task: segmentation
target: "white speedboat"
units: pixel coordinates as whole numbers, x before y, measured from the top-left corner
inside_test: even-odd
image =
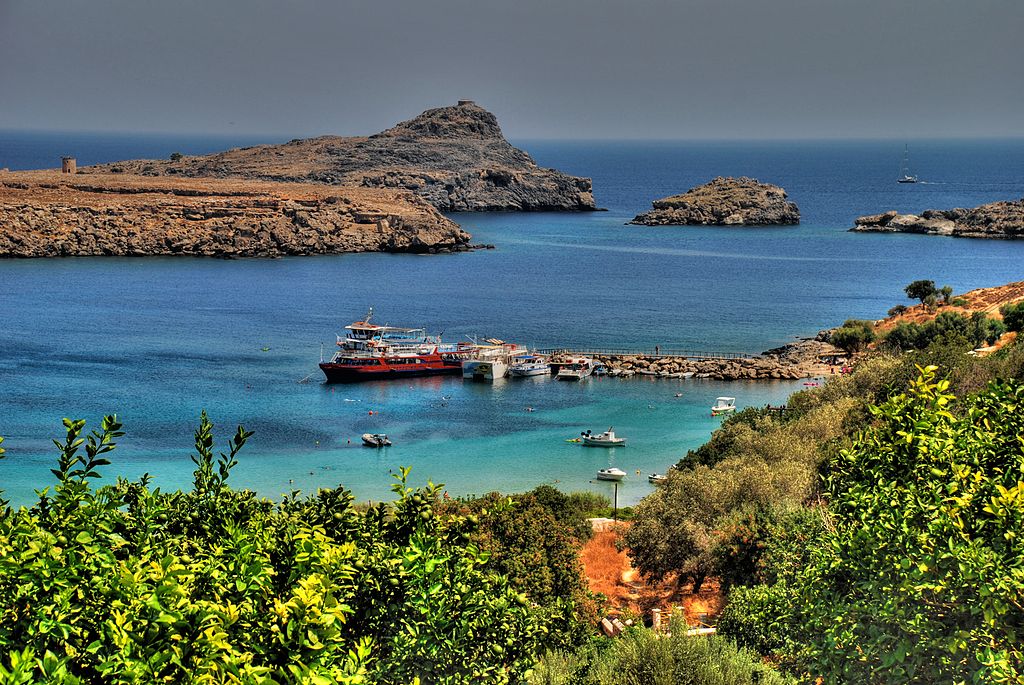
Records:
[[[386,434],[374,434],[366,433],[361,436],[362,441],[364,446],[377,448],[391,446],[392,443]]]
[[[603,447],[612,447],[625,446],[627,440],[621,437],[617,437],[611,427],[606,431],[599,434],[591,434],[590,430],[581,435],[581,443],[586,446]]]
[[[513,359],[512,363],[509,367],[509,375],[515,377],[524,377],[550,375],[550,367],[547,361],[541,357],[533,355],[521,355]]]
[[[661,484],[667,481],[668,479],[667,475],[655,473],[651,473],[648,477],[649,483],[656,485]]]
[[[718,397],[715,404],[711,408],[711,412],[712,416],[717,416],[722,414],[734,412],[736,409],[735,398],[731,397]]]
[[[620,469],[613,467],[601,469],[597,472],[597,480],[613,481],[617,482],[622,480],[625,477],[626,473]]]
[[[557,380],[579,381],[591,375],[594,369],[594,364],[593,360],[587,357],[573,357],[562,363],[556,376]]]

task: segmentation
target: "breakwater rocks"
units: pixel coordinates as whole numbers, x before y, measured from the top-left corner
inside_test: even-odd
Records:
[[[1019,200],[995,202],[969,209],[959,208],[947,210],[926,210],[919,215],[898,213],[892,210],[881,214],[859,217],[851,231],[857,232],[914,233],[974,238],[1015,239],[1024,238],[1024,199]]]
[[[706,184],[692,188],[683,194],[675,195],[654,201],[652,211],[636,216],[630,223],[650,226],[669,225],[787,225],[798,224],[800,220],[799,210],[796,204],[788,200],[785,190],[778,186],[762,183],[747,177],[733,178],[719,177]]]
[[[0,174],[0,257],[38,257],[106,255],[190,255],[224,257],[268,257],[372,251],[426,253],[469,250],[470,235],[421,199],[406,191],[328,188],[323,186],[262,182],[139,177],[120,174],[79,176],[49,172],[7,172]]]
[[[598,354],[593,356],[595,361],[605,366],[611,376],[623,377],[646,376],[665,378],[707,378],[721,380],[736,380],[797,379],[817,377],[828,374],[832,371],[830,361],[845,358],[845,353],[827,342],[828,332],[823,330],[815,339],[803,340],[753,356],[728,359],[703,359],[667,354],[663,355],[627,354]]]
[[[411,190],[441,211],[595,211],[591,180],[539,167],[527,153],[512,146],[504,137],[494,115],[470,101],[461,101],[458,105],[428,110],[381,133],[366,137],[325,136],[311,139],[298,139],[282,145],[268,145],[232,150],[206,156],[187,156],[175,161],[159,160],[136,160],[85,168],[79,172],[128,173],[154,176],[231,177],[363,187]]]

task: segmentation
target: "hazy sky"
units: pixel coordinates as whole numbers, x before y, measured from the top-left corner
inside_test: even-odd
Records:
[[[0,128],[249,133],[292,136],[371,133],[430,108],[469,98],[496,113],[507,136],[515,138],[704,138],[1024,136],[1024,0],[458,0],[0,0]]]

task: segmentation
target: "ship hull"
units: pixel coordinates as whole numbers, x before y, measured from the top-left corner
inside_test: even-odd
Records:
[[[389,364],[384,360],[379,364],[361,366],[352,364],[341,364],[329,362],[323,362],[318,365],[325,375],[327,383],[347,383],[374,380],[389,380],[403,378],[443,375],[456,375],[461,373],[461,362],[436,359],[413,364]]]

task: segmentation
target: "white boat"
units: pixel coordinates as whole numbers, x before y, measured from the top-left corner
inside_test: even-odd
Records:
[[[391,446],[392,443],[386,434],[374,434],[366,433],[361,436],[364,446],[377,448]]]
[[[589,430],[581,435],[581,441],[584,446],[605,447],[610,447],[625,446],[627,440],[621,437],[617,437],[611,427],[606,431],[600,434],[592,435]]]
[[[897,180],[897,182],[902,184],[917,183],[918,181],[917,177],[911,174],[910,175],[908,146],[906,144],[900,171],[900,175]]]
[[[653,473],[648,476],[649,483],[657,485],[666,482],[668,479],[667,475],[655,473]]]
[[[559,380],[579,381],[591,375],[594,369],[594,364],[593,360],[587,357],[573,357],[561,363],[559,370],[555,377]]]
[[[512,360],[513,363],[509,366],[509,375],[515,377],[524,377],[550,375],[550,367],[548,363],[544,358],[533,355],[520,355]]]
[[[486,345],[480,345],[469,359],[463,360],[462,365],[463,378],[468,380],[493,381],[507,376],[513,358],[522,353],[522,349],[514,344],[498,340],[488,340]]]
[[[619,482],[625,477],[626,473],[620,469],[613,467],[601,469],[597,472],[597,480],[614,481]]]
[[[731,397],[718,397],[715,404],[711,408],[711,415],[716,416],[726,413],[734,412],[736,409],[735,398]]]

